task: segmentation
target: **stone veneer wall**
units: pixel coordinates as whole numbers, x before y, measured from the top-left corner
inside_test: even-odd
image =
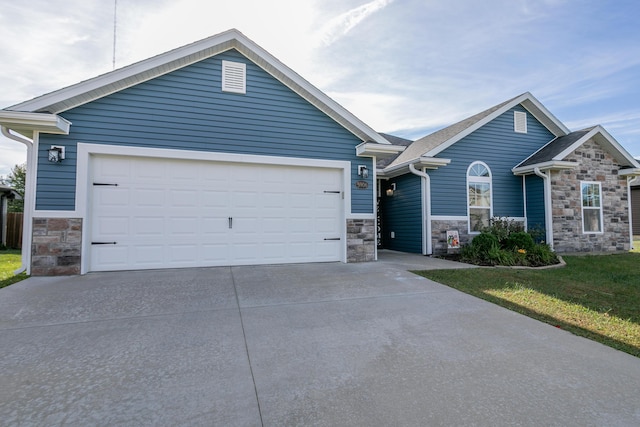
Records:
[[[432,244],[432,250],[434,255],[442,255],[447,254],[448,249],[446,232],[449,230],[458,230],[461,245],[469,243],[474,236],[468,233],[468,220],[432,220],[431,224],[432,228],[431,232]]]
[[[551,176],[554,246],[555,252],[598,252],[629,251],[630,245],[627,183],[625,178],[618,175],[620,166],[613,157],[590,139],[565,159],[569,161],[578,162],[578,166],[574,170],[553,171]],[[581,181],[601,182],[602,193],[601,197],[603,209],[603,233],[582,233],[582,222]]]
[[[366,262],[375,260],[375,253],[376,245],[375,241],[376,227],[374,219],[347,219],[347,262],[351,263],[356,262]]]
[[[73,275],[80,273],[82,226],[82,219],[78,218],[33,218],[33,225],[31,268],[31,275],[38,276]]]

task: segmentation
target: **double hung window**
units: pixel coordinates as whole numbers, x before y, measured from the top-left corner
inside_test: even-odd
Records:
[[[601,186],[600,182],[581,182],[582,215],[583,233],[602,233],[602,209]]]

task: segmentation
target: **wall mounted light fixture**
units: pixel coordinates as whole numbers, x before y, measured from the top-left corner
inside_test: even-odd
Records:
[[[65,159],[65,147],[63,146],[51,146],[51,147],[48,151],[48,161],[56,163],[58,163]]]
[[[359,176],[364,179],[368,178],[369,174],[369,173],[368,169],[366,165],[358,165],[358,176]]]
[[[388,197],[392,197],[396,189],[396,185],[395,183],[391,183],[390,187],[386,190],[386,194]]]

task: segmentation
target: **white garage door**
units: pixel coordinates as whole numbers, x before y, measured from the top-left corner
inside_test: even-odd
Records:
[[[99,155],[91,158],[90,207],[91,244],[89,270],[95,271],[308,262],[341,261],[343,224],[342,173],[341,169],[131,157]]]

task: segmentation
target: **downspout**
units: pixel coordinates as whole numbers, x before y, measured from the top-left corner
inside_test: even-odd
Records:
[[[430,176],[425,172],[417,170],[413,164],[409,164],[409,168],[410,172],[422,178],[423,189],[422,194],[423,201],[422,206],[424,214],[424,219],[422,222],[423,244],[423,255],[432,255],[432,241],[431,236],[432,230],[431,219]]]
[[[629,223],[630,241],[630,248],[635,250],[634,245],[633,222],[632,202],[631,197],[631,185],[640,177],[637,176],[633,177],[627,177],[627,187],[628,209],[628,219]]]
[[[539,167],[534,167],[534,173],[543,179],[544,183],[545,214],[545,219],[546,237],[547,243],[552,250],[554,249],[553,240],[553,217],[552,206],[551,189],[550,176],[540,171]]]
[[[29,274],[29,270],[31,249],[32,215],[34,201],[31,187],[33,184],[33,162],[31,158],[33,151],[33,141],[23,137],[13,134],[4,126],[0,126],[1,133],[7,138],[23,144],[27,147],[27,164],[25,178],[24,212],[23,227],[22,249],[21,254],[21,267],[13,273],[17,275],[25,271]]]

